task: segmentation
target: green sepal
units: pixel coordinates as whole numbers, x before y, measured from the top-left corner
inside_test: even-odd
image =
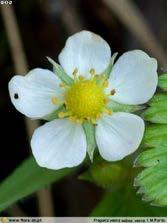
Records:
[[[158,86],[165,91],[167,91],[167,74],[163,74],[159,76]]]
[[[54,72],[62,82],[68,85],[70,85],[74,83],[74,80],[68,75],[67,75],[61,66],[49,57],[47,57],[48,61],[53,65],[53,70]]]
[[[112,55],[111,59],[111,63],[112,67],[113,67],[115,60],[118,54],[118,52],[116,52]]]
[[[2,211],[12,204],[25,197],[28,196],[44,187],[45,187],[54,182],[58,181],[67,175],[71,174],[75,169],[76,168],[67,168],[59,170],[51,170],[44,168],[39,167],[32,156],[26,160],[19,166],[15,169],[13,173],[4,180],[0,185],[0,211]]]
[[[112,100],[111,99],[107,106],[109,108],[113,110],[111,111],[118,112],[122,112],[120,111],[125,112],[135,112],[141,110],[145,108],[145,106],[141,105],[129,105],[121,104]]]
[[[96,147],[95,132],[95,126],[91,123],[87,121],[85,123],[84,121],[83,127],[86,135],[87,145],[87,151],[90,158],[91,162],[93,162],[93,159],[94,151]]]
[[[44,120],[51,121],[55,119],[58,119],[59,118],[58,115],[61,111],[62,112],[66,111],[66,109],[64,105],[61,106],[56,110],[50,114],[43,118]]]
[[[111,58],[110,62],[106,69],[101,75],[105,75],[106,79],[108,79],[111,73],[112,68],[115,60],[118,54],[117,51],[116,54],[115,52]]]
[[[80,179],[86,180],[94,183],[99,186],[104,188],[109,187],[110,187],[113,185],[119,184],[123,182],[127,176],[128,173],[127,168],[126,166],[126,168],[120,163],[113,163],[105,161],[98,157],[93,163],[88,170],[83,173],[79,178]]]

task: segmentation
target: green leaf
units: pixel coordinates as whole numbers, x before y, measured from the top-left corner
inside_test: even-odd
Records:
[[[47,57],[48,61],[53,65],[53,69],[54,73],[58,76],[58,79],[59,77],[61,81],[68,85],[74,84],[73,83],[74,81],[73,80],[70,76],[66,74],[62,67],[49,57]]]
[[[164,75],[160,75],[159,78],[158,86],[162,89],[166,91],[167,91],[167,74],[162,74]]]
[[[167,108],[167,102],[166,104],[167,100],[167,94],[163,93],[159,94],[161,93],[157,94],[149,101],[149,105],[152,107],[156,107]]]
[[[164,209],[156,207],[151,206],[148,204],[140,200],[140,198],[136,196],[135,192],[131,187],[131,185],[127,186],[127,182],[124,182],[122,186],[119,188],[115,188],[106,192],[104,196],[97,206],[95,208],[91,214],[91,216],[108,217],[106,216],[119,217],[123,216],[126,217],[136,217],[141,216],[139,217],[150,216],[167,216],[167,209]]]
[[[163,124],[165,125],[157,124],[152,124],[147,126],[146,127],[145,134],[143,140],[143,144],[149,147],[155,147],[163,145],[167,145],[167,125]]]
[[[139,187],[138,193],[144,194],[143,195],[143,200],[147,201],[152,203],[152,205],[161,206],[167,206],[167,174],[166,176],[167,170],[167,125],[163,125],[155,124],[147,126],[144,139],[143,142],[144,144],[150,147],[156,147],[145,151],[140,154],[137,158],[135,162],[135,166],[147,167],[140,173],[139,173],[135,180],[134,185]]]
[[[148,201],[152,203],[152,205],[161,206],[167,206],[167,163],[165,162],[160,162],[156,165],[145,169],[136,177],[134,184],[135,186],[139,186],[140,187],[138,191],[138,193],[144,194],[143,195],[143,200]]]
[[[93,162],[93,158],[95,147],[96,149],[95,133],[95,126],[91,123],[87,121],[86,123],[85,121],[83,125],[86,136],[87,142],[87,151],[91,161]]]
[[[68,169],[64,169],[56,171],[52,170],[47,170],[49,169],[39,167],[36,163],[34,159],[35,158],[30,158],[25,161],[8,177],[0,184],[0,211],[2,211],[12,204],[19,200],[52,183],[58,181],[75,170],[74,168]]]
[[[145,120],[148,121],[155,123],[167,124],[167,95],[165,94],[157,94],[150,100],[149,104],[150,106],[143,114]]]
[[[134,112],[144,109],[144,106],[136,105],[129,105],[121,104],[112,100],[111,99],[107,107],[111,109],[115,112],[121,112],[119,111],[128,112]]]
[[[101,159],[102,158],[97,158],[99,159],[95,160],[88,170],[81,175],[80,176],[79,178],[85,180],[87,180],[96,184],[101,187],[111,187],[111,186],[116,184],[120,184],[124,181],[127,176],[128,170],[127,172],[127,168],[124,168],[126,167],[120,164],[122,163],[111,163]]]
[[[156,148],[150,149],[148,149],[140,154],[135,161],[134,165],[138,167],[149,167],[154,166],[160,163],[167,163],[167,147],[165,146],[161,146]]]
[[[153,123],[167,124],[167,108],[158,107],[158,106],[156,107],[151,107],[146,110],[143,114],[144,115],[144,119],[147,121],[149,121]],[[166,103],[165,100],[164,103]]]

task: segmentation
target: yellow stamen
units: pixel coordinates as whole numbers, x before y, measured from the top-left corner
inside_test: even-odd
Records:
[[[80,76],[78,77],[80,81],[86,80],[85,79],[82,75],[78,75]]]
[[[55,105],[58,103],[58,99],[54,96],[51,98],[51,102]]]
[[[104,102],[106,105],[109,101],[109,100],[106,96],[106,98],[104,98]]]
[[[77,121],[76,121],[78,124],[82,124],[84,120],[85,119],[77,119]]]
[[[63,118],[71,115],[71,112],[69,111],[62,112],[62,111],[58,113],[58,116],[59,118]]]
[[[110,96],[111,94],[113,96],[116,92],[115,88],[114,90],[113,88],[110,92]]]
[[[63,87],[61,88],[65,87],[65,84],[64,83],[60,83],[59,86],[59,87]]]
[[[97,119],[93,118],[90,120],[92,124],[96,124],[96,120]]]
[[[103,87],[108,87],[109,84],[108,81],[104,81],[103,83]]]
[[[79,69],[75,68],[72,74],[73,74],[74,77],[77,77],[78,70]]]
[[[66,92],[65,98],[66,104],[67,109],[71,111],[73,115],[77,117],[79,119],[91,118],[95,118],[97,114],[101,113],[103,108],[105,105],[104,101],[105,97],[104,88],[100,86],[98,86],[94,80],[86,80],[82,81],[79,81],[73,84],[70,89]]]
[[[99,119],[101,116],[101,114],[97,114],[96,117],[96,119]]]
[[[89,70],[92,77],[88,80],[86,79],[82,76],[78,74],[78,70],[76,67],[73,72],[75,82],[67,88],[65,84],[65,92],[63,100],[65,101],[63,102],[67,111],[59,112],[58,116],[61,118],[68,117],[69,120],[73,122],[81,124],[85,121],[88,121],[96,125],[97,121],[102,115],[102,113],[106,113],[107,114],[112,115],[112,110],[107,108],[107,104],[109,101],[109,97],[112,94],[108,95],[107,95],[104,90],[108,86],[108,82],[105,75],[97,75],[96,77],[96,71],[93,69]],[[115,90],[113,89],[110,93],[114,94]]]
[[[113,111],[109,108],[105,108],[104,107],[103,112],[109,115],[112,115],[113,113]]]
[[[76,122],[77,120],[78,119],[74,116],[70,116],[69,119],[71,122]]]
[[[90,71],[89,71],[93,79],[95,77],[96,73],[95,69],[91,68]]]
[[[112,115],[113,113],[114,112],[110,109],[108,109],[108,115]]]

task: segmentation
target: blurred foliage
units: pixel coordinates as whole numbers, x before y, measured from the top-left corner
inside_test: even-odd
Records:
[[[2,211],[12,204],[25,197],[26,196],[30,195],[34,192],[48,185],[61,179],[71,173],[75,170],[74,168],[68,169],[70,168],[59,170],[60,171],[51,170],[47,170],[49,169],[39,167],[36,163],[34,159],[35,158],[30,158],[25,161],[6,179],[0,184],[0,211]]]
[[[103,198],[96,207],[91,214],[91,216],[109,216],[118,217],[116,216],[128,217],[135,216],[133,217],[144,216],[167,216],[167,209],[159,208],[150,206],[150,205],[144,202],[138,197],[137,197],[132,185],[126,185],[126,182],[122,182],[121,186],[116,188],[112,188],[112,189],[107,191],[105,194]]]
[[[86,181],[92,182],[99,186],[104,188],[108,188],[112,186],[113,185],[119,185],[120,183],[122,184],[129,176],[129,171],[126,165],[123,165],[122,162],[118,162],[114,163],[112,162],[108,162],[104,160],[100,157],[97,157],[87,171],[86,171],[82,174],[81,174],[79,178],[83,180],[88,180]]]

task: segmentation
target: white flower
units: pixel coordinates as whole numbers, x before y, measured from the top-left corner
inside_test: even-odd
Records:
[[[79,165],[84,159],[86,155],[87,145],[86,138],[82,124],[86,120],[95,124],[95,136],[97,145],[100,153],[103,158],[109,161],[114,161],[119,160],[132,153],[138,148],[144,133],[144,121],[138,116],[133,114],[122,112],[114,112],[108,108],[109,101],[112,100],[124,104],[134,105],[146,103],[153,95],[157,86],[157,61],[149,56],[144,52],[140,50],[134,50],[123,54],[113,66],[110,76],[107,80],[100,74],[105,71],[109,64],[111,59],[111,53],[109,45],[99,36],[93,33],[86,31],[82,31],[68,38],[65,46],[59,56],[59,62],[67,74],[75,80],[72,85],[66,85],[62,86],[61,82],[52,71],[37,68],[31,71],[24,77],[20,76],[14,76],[9,83],[9,89],[11,100],[17,110],[31,118],[44,118],[64,104],[66,110],[59,113],[60,119],[56,119],[47,123],[35,130],[31,142],[32,151],[38,164],[51,169],[57,169]]]

